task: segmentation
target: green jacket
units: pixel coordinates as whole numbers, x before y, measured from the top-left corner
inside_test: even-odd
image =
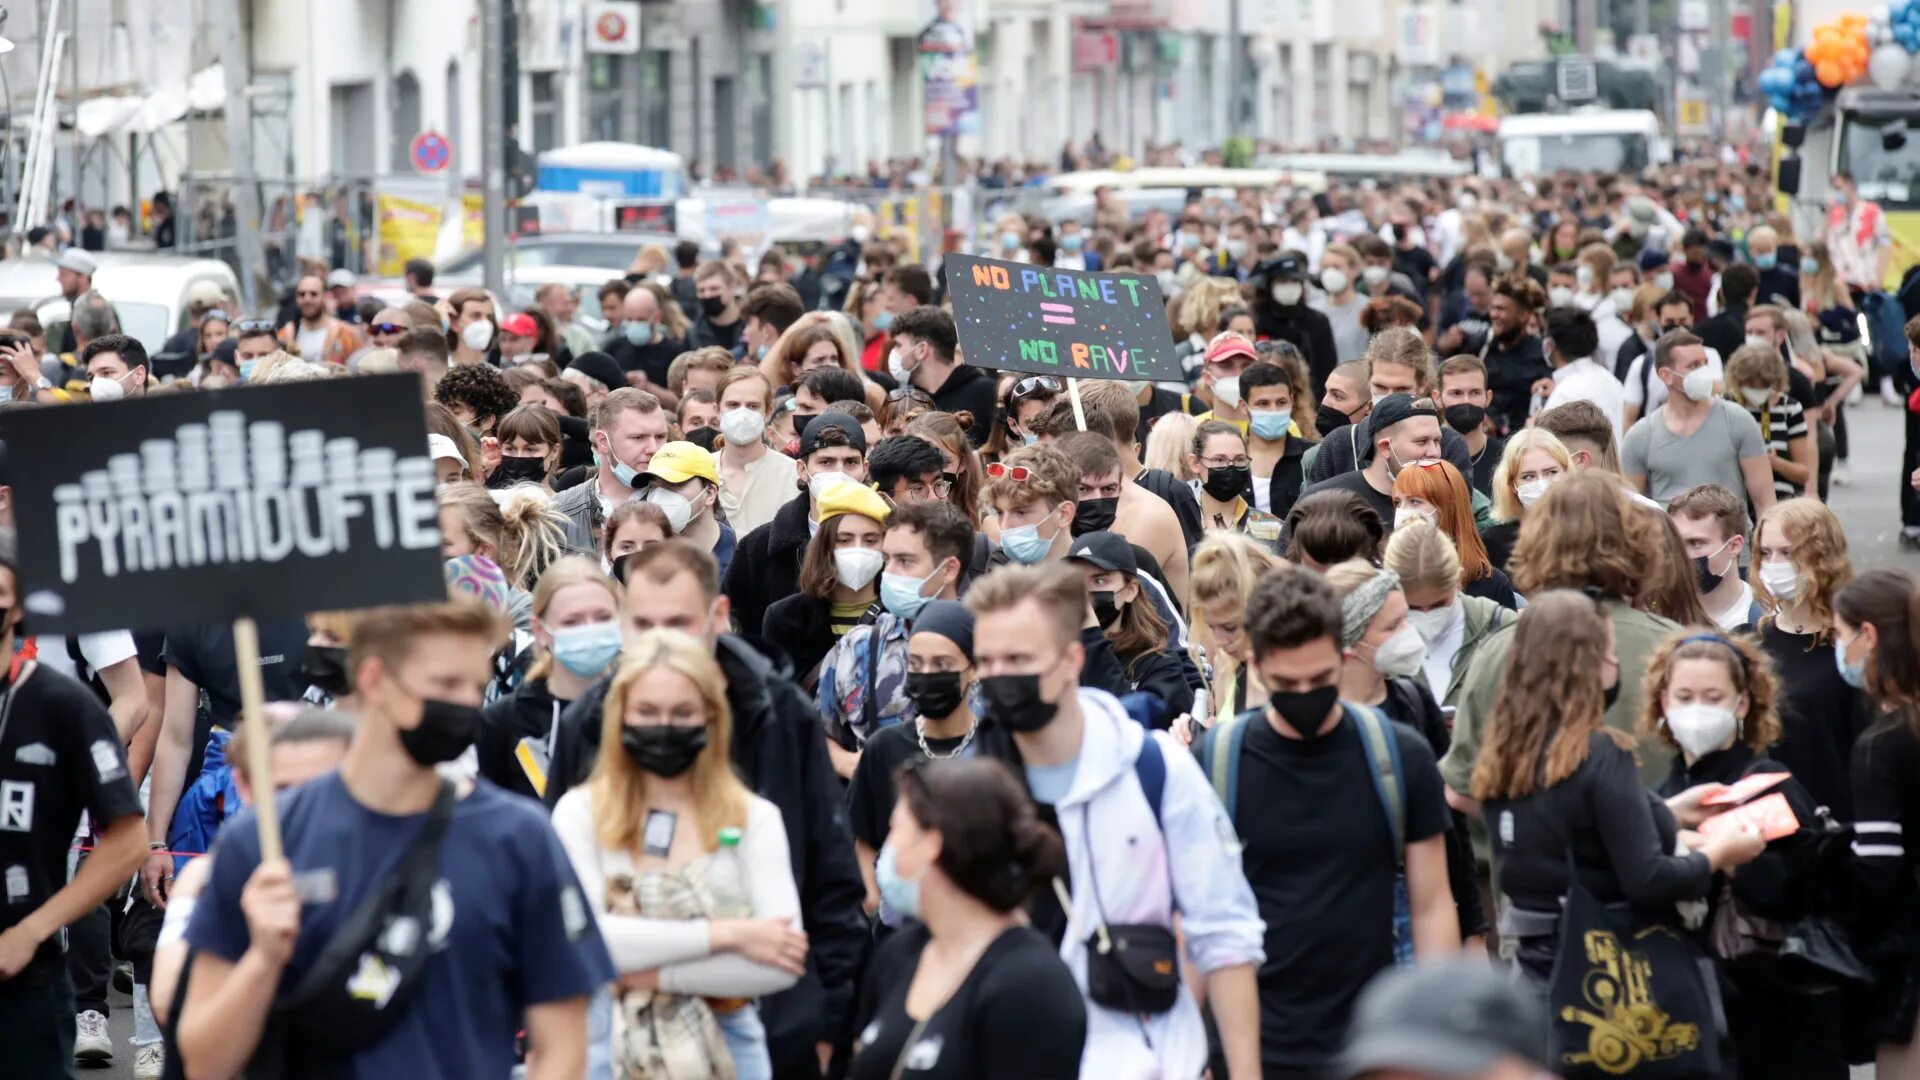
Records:
[[[1478,648],[1462,685],[1448,698],[1457,708],[1450,749],[1438,764],[1444,781],[1455,790],[1466,795],[1481,743],[1482,733],[1488,724],[1517,625],[1517,618],[1487,637]],[[1631,732],[1635,728],[1642,704],[1641,686],[1649,657],[1661,641],[1682,627],[1668,619],[1635,609],[1618,600],[1606,600],[1605,608],[1614,628],[1620,671],[1620,693],[1604,719],[1615,729]],[[1650,787],[1668,778],[1674,751],[1659,742],[1642,739],[1636,752],[1641,780]]]

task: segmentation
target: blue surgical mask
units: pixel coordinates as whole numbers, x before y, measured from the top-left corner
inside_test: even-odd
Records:
[[[596,469],[602,464],[610,461],[614,477],[625,487],[632,488],[638,474],[638,470],[626,465],[616,457],[604,455],[595,450],[594,459]]]
[[[1040,521],[1031,524],[1004,530],[1000,542],[1001,548],[1014,563],[1033,565],[1043,560],[1051,549],[1058,532],[1053,537],[1041,538],[1039,534]]]
[[[896,868],[894,850],[888,841],[883,845],[876,862],[875,875],[877,887],[881,897],[890,908],[906,916],[916,919],[920,918],[920,890],[918,881],[910,881],[900,877]]]
[[[1275,411],[1250,411],[1250,430],[1253,435],[1264,440],[1277,440],[1287,435],[1291,420],[1289,412]]]
[[[1778,259],[1777,253],[1769,253],[1753,255],[1753,263],[1756,268],[1763,271],[1771,270],[1776,267]]]
[[[552,631],[553,642],[551,650],[555,661],[575,675],[591,678],[602,673],[619,654],[623,646],[622,630],[617,622],[609,621],[557,628]]]
[[[882,310],[875,315],[872,321],[874,329],[884,332],[889,330],[894,321],[894,313],[889,310]]]
[[[1865,678],[1864,661],[1858,664],[1850,663],[1847,657],[1848,643],[1836,639],[1834,643],[1835,667],[1840,676],[1849,686],[1864,690],[1866,682]]]
[[[653,324],[646,322],[627,322],[624,327],[625,338],[629,343],[637,347],[648,345],[652,340],[654,331]]]
[[[1020,435],[1023,446],[1031,447],[1038,444],[1038,435],[1031,433],[1024,433]]]
[[[1813,276],[1819,273],[1820,267],[1818,260],[1810,256],[1800,259],[1800,270],[1803,276]]]
[[[250,381],[254,369],[256,365],[257,361],[253,359],[241,360],[237,367],[241,381]]]
[[[1014,231],[1002,231],[1000,238],[1002,249],[1006,251],[1015,251],[1020,248],[1022,241],[1022,235]]]
[[[917,580],[903,574],[882,574],[879,589],[879,597],[886,610],[899,618],[912,621],[932,598],[922,594],[926,584],[939,575],[940,571],[936,569],[932,574]]]
[[[1060,241],[1060,247],[1064,250],[1070,252],[1078,252],[1083,248],[1084,238],[1080,233],[1063,235]]]

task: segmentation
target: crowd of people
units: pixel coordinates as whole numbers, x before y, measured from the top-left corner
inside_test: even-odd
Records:
[[[1887,272],[1888,239],[1843,176],[1826,231],[1796,235],[1756,170],[1697,162],[1648,177],[1584,176],[1256,193],[1135,218],[1104,193],[1092,221],[1000,220],[991,253],[1062,268],[1153,274],[1165,296],[1178,381],[1076,380],[969,353],[947,305],[947,282],[862,230],[810,262],[775,255],[755,269],[657,249],[599,293],[611,336],[586,334],[561,289],[513,312],[479,289],[436,294],[429,264],[409,267],[410,304],[362,311],[350,277],[308,266],[280,311],[250,318],[219,295],[196,296],[190,326],[158,353],[120,332],[80,250],[59,253],[72,322],[0,330],[0,432],[8,410],[404,372],[417,377],[434,466],[448,601],[259,621],[273,776],[249,775],[231,627],[139,627],[66,639],[33,633],[12,553],[0,559],[0,866],[0,1012],[9,1074],[42,1077],[113,1059],[107,987],[131,963],[136,1076],[620,1077],[1571,1077],[1637,1075],[1844,1080],[1850,1063],[1878,1062],[1880,1080],[1920,1076],[1920,882],[1902,836],[1920,817],[1920,579],[1895,568],[1855,573],[1828,488],[1848,481],[1846,408],[1880,383],[1908,418],[1901,527],[1918,544],[1920,318],[1898,343],[1860,329]],[[262,851],[250,793],[277,788],[284,855]],[[15,516],[1,453],[0,528],[46,528]]]

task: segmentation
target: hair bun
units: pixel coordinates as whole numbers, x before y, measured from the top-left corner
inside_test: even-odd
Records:
[[[951,414],[962,428],[970,430],[975,426],[975,417],[971,410],[957,410]]]
[[[1064,874],[1066,865],[1064,844],[1059,834],[1036,816],[1023,816],[1011,826],[1014,859],[1013,865],[1027,882],[1041,881]]]

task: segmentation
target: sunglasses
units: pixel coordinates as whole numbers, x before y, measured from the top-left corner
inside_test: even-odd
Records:
[[[906,400],[921,402],[930,405],[935,404],[931,394],[921,388],[910,386],[898,388],[888,393],[886,400],[890,403]]]
[[[244,319],[232,324],[233,330],[238,334],[242,335],[262,333],[273,333],[275,324],[269,319]]]
[[[371,333],[381,335],[395,335],[403,333],[410,329],[411,326],[389,322],[372,324],[369,328]]]
[[[1029,467],[1019,466],[1010,467],[1002,463],[996,462],[987,466],[986,474],[991,480],[1008,479],[1017,484],[1025,485],[1033,474]]]
[[[1064,387],[1057,377],[1046,375],[1025,377],[1014,384],[1010,397],[1016,401],[1042,391],[1058,395]]]

